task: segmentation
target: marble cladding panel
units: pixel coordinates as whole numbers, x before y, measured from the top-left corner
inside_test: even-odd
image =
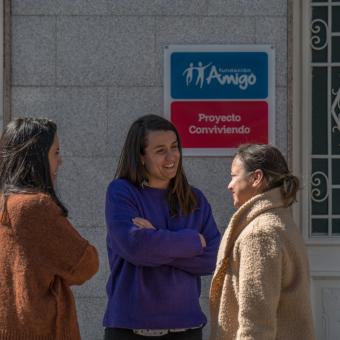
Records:
[[[233,15],[252,16],[265,15],[269,16],[286,15],[287,13],[287,0],[270,0],[272,1],[264,0],[208,0],[208,13],[211,15]]]
[[[76,303],[78,319],[80,330],[82,340],[102,340],[104,337],[104,328],[102,323],[107,301],[106,298],[82,297],[76,297]]]
[[[53,120],[57,123],[61,146],[63,156],[88,157],[104,157],[107,153],[107,89],[105,88],[77,88],[31,87],[14,87],[12,97],[12,112],[13,117],[26,116],[41,117],[45,117]]]
[[[288,138],[287,107],[287,88],[283,87],[277,87],[276,90],[276,125],[275,129],[276,133],[276,145],[283,154],[287,160],[288,153],[287,155],[288,148]]]
[[[73,1],[67,0],[12,0],[12,14],[15,15],[96,15],[109,13],[108,12],[107,0],[71,0]]]
[[[154,54],[155,47],[154,18],[148,17],[118,18],[105,16],[85,17],[58,17],[57,33],[57,81],[59,85],[70,85],[125,86],[129,85],[148,86],[154,83]]]
[[[36,16],[38,17],[12,16],[12,85],[35,85],[39,86],[54,85],[55,80],[56,28],[56,19],[52,17]]]
[[[207,0],[170,0],[137,0],[108,0],[108,7],[111,14],[118,15],[170,15],[174,16],[179,15],[184,15],[188,16],[197,15],[206,15],[208,6],[207,4]]]
[[[110,181],[112,180],[115,167],[115,161],[110,158],[88,158],[64,157],[63,163],[58,175],[58,182],[57,191],[60,195],[63,201],[69,210],[69,216],[72,223],[78,227],[105,227],[105,219],[104,214],[106,189]]]
[[[107,252],[106,243],[106,227],[98,227],[96,228],[77,228],[81,235],[91,243],[97,249],[99,256],[100,264],[99,271],[89,280],[80,286],[74,286],[72,290],[77,297],[87,297],[106,298],[106,284],[109,277],[110,272]]]
[[[209,300],[207,297],[203,297],[200,299],[200,303],[203,311],[207,317],[208,321],[206,325],[204,326],[203,331],[203,340],[207,340],[209,339],[210,325],[210,319],[209,304]]]
[[[275,70],[276,86],[287,86],[287,72],[288,68],[287,59],[287,17],[257,17],[256,22],[256,44],[270,44],[274,47],[275,51]]]
[[[41,117],[45,117],[51,119],[56,119],[57,115],[57,110],[55,97],[56,93],[56,89],[53,87],[18,87],[14,86],[12,89],[12,117],[15,118],[24,116]]]

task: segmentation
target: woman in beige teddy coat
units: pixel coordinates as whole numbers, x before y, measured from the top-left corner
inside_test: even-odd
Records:
[[[233,216],[221,242],[217,262],[217,266],[212,281],[210,293],[211,321],[211,340],[314,340],[314,333],[310,297],[308,259],[304,243],[299,230],[293,221],[289,207],[295,200],[299,184],[298,179],[289,172],[286,162],[280,151],[269,145],[248,144],[240,147],[232,163],[231,170],[231,180],[228,186],[233,195],[234,206],[238,209]]]

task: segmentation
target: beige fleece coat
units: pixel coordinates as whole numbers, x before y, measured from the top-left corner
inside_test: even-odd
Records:
[[[221,242],[217,262],[217,266],[212,281],[210,293],[211,325],[211,340],[314,340],[314,334],[310,298],[308,261],[304,242],[297,227],[293,222],[290,210],[282,200],[280,190],[277,188],[254,197],[244,204],[233,216]]]

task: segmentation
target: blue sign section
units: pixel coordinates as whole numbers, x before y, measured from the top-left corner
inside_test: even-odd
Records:
[[[268,96],[268,55],[264,52],[172,52],[171,57],[171,97],[175,99],[266,99]]]

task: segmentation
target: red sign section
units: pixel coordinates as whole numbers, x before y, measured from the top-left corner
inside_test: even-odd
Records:
[[[176,101],[171,103],[171,120],[175,125],[179,132],[182,142],[183,148],[235,148],[244,143],[268,143],[268,103],[264,101]]]

